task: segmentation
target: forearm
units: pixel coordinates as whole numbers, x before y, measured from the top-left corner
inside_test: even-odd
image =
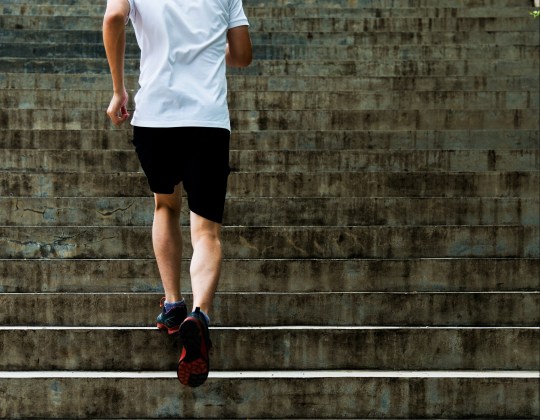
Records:
[[[126,40],[125,29],[125,21],[123,16],[116,14],[110,15],[106,14],[103,23],[103,39],[106,53],[111,73],[113,84],[113,89],[115,93],[123,93],[124,89],[124,61]]]

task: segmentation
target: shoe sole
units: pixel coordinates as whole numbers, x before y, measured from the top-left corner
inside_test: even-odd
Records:
[[[180,330],[180,325],[171,328],[166,326],[166,325],[161,323],[157,323],[156,325],[158,329],[162,330],[166,330],[169,335],[173,335],[178,333]]]
[[[201,340],[204,333],[201,329],[200,322],[195,318],[189,318],[180,326],[180,340],[185,351],[185,355],[179,362],[177,368],[177,375],[180,382],[184,385],[192,387],[197,387],[203,384],[207,379],[209,371],[209,361],[202,356],[201,351]]]

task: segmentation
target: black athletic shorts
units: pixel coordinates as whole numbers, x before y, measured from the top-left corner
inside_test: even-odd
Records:
[[[133,141],[138,157],[151,189],[155,193],[172,194],[176,185],[182,182],[188,198],[188,205],[191,211],[205,218],[218,223],[222,223],[228,176],[230,172],[229,161],[229,148],[230,134],[229,130],[221,128],[199,127],[156,128],[140,127],[134,126],[134,132]]]

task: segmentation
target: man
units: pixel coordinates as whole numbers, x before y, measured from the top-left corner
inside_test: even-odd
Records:
[[[180,383],[194,387],[199,386],[207,379],[209,368],[209,317],[220,274],[222,257],[220,235],[229,167],[228,161],[230,129],[225,71],[227,66],[242,67],[251,64],[252,52],[247,20],[240,0],[108,0],[103,26],[103,38],[112,77],[114,94],[106,112],[114,125],[120,125],[128,119],[127,105],[128,97],[124,84],[125,24],[131,19],[141,52],[139,90],[135,98],[135,110],[132,122],[134,129],[133,143],[155,199],[155,209],[152,233],[153,246],[165,294],[161,302],[162,310],[157,319],[157,326],[171,334],[179,333],[182,349],[177,371]],[[180,292],[180,270],[182,247],[180,224],[181,198],[181,184],[186,191],[190,210],[190,228],[193,253],[190,268],[193,297],[193,310],[188,316],[185,302]]]

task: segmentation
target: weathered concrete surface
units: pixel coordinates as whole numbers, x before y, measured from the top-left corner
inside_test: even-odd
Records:
[[[225,258],[259,258],[263,259],[286,258],[418,258],[483,257],[536,258],[540,257],[539,226],[423,226],[405,227],[389,226],[315,227],[239,227],[225,226],[222,231],[224,247],[223,254]],[[150,258],[154,256],[151,241],[151,229],[147,227],[63,227],[59,230],[53,227],[0,227],[0,257],[6,258]],[[184,251],[188,256],[192,251],[189,241],[188,228],[184,228]]]
[[[410,3],[406,0],[333,0],[330,2],[322,2],[318,0],[298,1],[300,0],[276,0],[273,4],[276,6],[293,6],[301,8],[326,7],[333,8],[348,5],[348,7],[352,7],[361,9],[366,8],[387,8],[391,7],[406,8],[410,7]],[[456,8],[456,2],[451,0],[418,0],[417,7],[422,8]],[[87,3],[81,0],[48,0],[46,5],[63,5],[68,4],[80,6],[88,6]],[[506,7],[523,7],[523,2],[519,0],[497,0],[497,4]],[[489,6],[493,5],[493,2],[489,0],[477,0],[470,3],[469,0],[462,4],[471,6],[474,4],[473,8]],[[249,0],[249,7],[267,7],[267,3],[263,0]],[[5,0],[5,4],[19,4],[21,0]]]
[[[527,92],[538,88],[540,81],[533,75],[511,76],[495,76],[491,75],[463,77],[375,77],[370,75],[360,78],[348,78],[332,76],[320,77],[305,77],[293,75],[278,78],[267,75],[246,75],[239,74],[227,76],[229,94],[238,91],[277,92],[291,92],[304,91],[316,93],[320,92],[363,91],[367,94],[383,93],[392,94],[394,90],[404,94],[439,91],[456,94],[485,94],[490,95],[496,93]],[[103,90],[110,91],[112,82],[109,74],[44,74],[7,72],[0,74],[0,89],[31,89],[56,91],[69,90],[80,90],[82,82],[90,92]],[[537,32],[534,37],[529,33],[516,32],[520,37],[519,43],[537,45],[540,36]],[[58,35],[63,38],[73,36],[80,42],[80,32],[48,31],[48,36]],[[125,77],[126,86],[134,88],[128,92],[133,93],[137,86],[139,76],[131,74]],[[0,35],[10,31],[14,37],[22,37],[30,31],[15,30],[11,31],[0,30]],[[332,34],[315,34],[313,36],[327,42],[332,39]],[[412,33],[407,35],[408,39],[418,35],[417,42],[423,41],[425,36],[436,35],[436,33],[419,35]],[[280,39],[280,35],[288,37],[296,34],[271,34],[269,41]],[[441,34],[450,37],[467,36],[470,32]],[[401,43],[403,34],[384,33],[379,35],[399,37]],[[477,33],[493,41],[493,37],[498,34]],[[373,36],[373,33],[354,34],[354,36]],[[102,38],[102,33],[98,30],[95,37]],[[298,34],[301,39],[306,40],[306,34]],[[36,36],[42,37],[41,31],[35,31]],[[510,33],[500,33],[499,38]],[[251,40],[256,43],[256,33]],[[312,37],[308,42],[314,42]],[[347,37],[351,35],[340,35]]]
[[[213,326],[248,326],[242,330],[213,328],[215,368],[269,368],[353,366],[394,369],[426,367],[437,369],[539,369],[538,330],[522,327],[538,324],[540,253],[538,246],[538,173],[524,173],[538,168],[538,27],[523,0],[418,0],[412,8],[409,0],[245,0],[257,59],[250,68],[230,70],[228,78],[234,129],[232,161],[235,171],[230,181],[229,223],[274,227],[225,229],[231,252],[247,259],[227,259],[213,317]],[[0,142],[5,150],[0,153],[0,226],[4,256],[45,257],[37,260],[0,260],[0,290],[38,293],[0,296],[5,324],[146,325],[155,318],[161,286],[153,259],[65,260],[67,256],[150,257],[151,195],[140,172],[134,159],[129,127],[113,131],[104,114],[111,86],[100,33],[104,5],[75,0],[44,0],[27,4],[19,0],[4,0],[0,22]],[[212,378],[200,392],[180,388],[175,380],[102,378],[23,380],[0,380],[0,417],[169,417],[538,418],[538,378],[444,378],[440,377],[328,378]],[[130,369],[151,365],[172,374],[179,350],[167,337],[151,329],[18,329],[2,328],[2,364],[13,362],[20,369],[52,367]],[[137,86],[138,56],[132,29],[128,27],[127,85],[132,96]],[[152,294],[88,295],[39,294],[43,292],[148,291]],[[255,329],[254,325],[298,324],[307,320],[317,328]],[[433,325],[439,323],[460,328],[392,329],[388,325]],[[488,324],[519,327],[497,329],[461,328]],[[447,291],[504,291],[509,293],[452,294]],[[257,315],[238,314],[238,307],[255,307]],[[184,290],[189,290],[186,260],[183,275]],[[440,258],[392,258],[433,254]],[[344,327],[372,323],[377,329]],[[132,252],[137,241],[144,243],[141,253]],[[340,329],[320,329],[327,324],[340,324]]]
[[[412,61],[408,60],[386,61],[370,61],[366,62],[349,60],[343,61],[322,60],[318,61],[294,60],[260,60],[255,62],[246,69],[233,69],[229,70],[229,75],[253,75],[264,74],[268,76],[317,76],[352,77],[361,74],[369,74],[373,77],[425,76],[436,77],[450,76],[499,77],[530,76],[538,67],[538,61],[533,59],[521,62],[517,67],[514,60],[498,60],[493,63],[485,60],[470,60],[462,60]],[[107,61],[103,58],[95,59],[65,58],[58,60],[53,60],[29,58],[7,58],[0,61],[0,72],[52,73],[73,73],[108,74]],[[131,76],[137,73],[139,66],[139,61],[135,59],[127,59],[125,65],[126,73]],[[0,26],[6,20],[0,17]]]
[[[535,92],[528,91],[506,92],[477,92],[443,91],[429,92],[401,91],[362,94],[352,91],[340,91],[336,89],[332,92],[317,92],[309,95],[303,90],[285,92],[279,91],[250,91],[242,88],[229,94],[229,108],[234,110],[267,109],[367,110],[412,109],[468,109],[473,110],[539,108],[539,99]],[[107,107],[111,98],[110,85],[99,90],[57,89],[26,90],[18,89],[0,91],[0,105],[4,108],[31,109],[60,109],[65,108],[102,109]],[[133,92],[130,92],[129,108],[134,109]]]
[[[533,130],[538,128],[538,109],[484,110],[460,110],[440,109],[432,110],[428,113],[418,110],[284,110],[231,110],[231,125],[237,130],[306,130],[384,130],[391,126],[396,130],[415,130],[496,129],[524,129]],[[40,109],[0,109],[0,124],[17,129],[84,129],[99,128],[104,129],[110,127],[110,122],[103,111],[76,109],[71,110],[65,109],[56,110]]]
[[[527,292],[497,293],[345,293],[334,292],[310,293],[217,293],[212,310],[212,325],[233,327],[299,325],[322,326],[498,326],[534,327],[540,324],[540,294]],[[158,305],[162,294],[139,293],[91,294],[17,294],[0,294],[0,306],[5,309],[0,315],[0,325],[11,326],[155,326],[155,318],[161,310]],[[184,294],[188,305],[192,300],[191,294]],[[257,311],[246,311],[241,308],[257,308]]]
[[[214,370],[277,370],[342,369],[465,370],[538,370],[540,366],[540,330],[536,328],[366,328],[322,327],[244,328],[211,328],[212,349],[211,362]],[[139,329],[91,328],[57,329],[7,327],[0,329],[0,345],[3,357],[0,361],[0,370],[174,370],[180,354],[178,340],[155,328]]]
[[[378,149],[401,150],[496,150],[536,149],[539,134],[539,130],[511,130],[454,130],[450,131],[416,130],[398,132],[390,130],[371,131],[355,130],[338,130],[316,131],[287,130],[286,136],[282,130],[248,131],[233,131],[231,135],[231,150],[365,150]],[[16,129],[8,130],[0,128],[0,138],[5,149],[23,149],[120,150],[133,150],[131,128],[108,130],[38,130]]]
[[[273,18],[286,17],[358,17],[360,11],[362,17],[393,17],[397,18],[412,17],[454,18],[459,17],[523,17],[523,12],[529,10],[523,4],[501,8],[494,11],[484,4],[477,6],[472,5],[465,10],[455,4],[451,7],[434,7],[433,3],[431,7],[413,8],[408,4],[396,5],[396,7],[382,9],[377,5],[362,3],[353,7],[325,7],[323,3],[305,5],[301,7],[283,7],[254,5],[250,2],[244,6],[246,14],[251,17]],[[67,8],[62,5],[52,4],[13,4],[8,1],[3,10],[4,15],[39,16],[63,16],[68,17],[91,16],[102,16],[105,7],[101,4],[82,4],[75,8]]]
[[[431,259],[372,259],[324,260],[316,259],[292,260],[224,259],[219,291],[226,292],[266,292],[275,293],[292,292],[297,293],[310,292],[488,292],[537,291],[539,287],[540,259],[452,258]],[[155,260],[138,259],[78,260],[53,259],[33,260],[0,259],[1,291],[6,292],[36,293],[43,292],[80,293],[101,292],[163,292]],[[182,266],[182,289],[188,293],[191,289],[189,278],[189,261],[185,260]]]
[[[351,226],[366,225],[405,226],[440,225],[540,225],[539,199],[501,198],[390,198],[363,197],[339,198],[248,198],[232,197],[225,202],[225,222],[227,226],[241,225],[246,226],[282,226],[287,225],[324,226]],[[150,226],[153,219],[154,203],[151,197],[57,198],[0,198],[0,225],[7,226]],[[189,210],[187,200],[183,199],[181,223],[185,225],[189,224]]]
[[[176,379],[110,379],[88,378],[72,379],[56,378],[52,379],[0,379],[0,390],[5,397],[4,403],[0,405],[0,416],[15,418],[51,417],[90,418],[137,418],[141,417],[164,418],[194,417],[203,418],[297,418],[301,417],[374,418],[501,418],[537,418],[539,407],[537,379],[406,378],[330,378],[306,379],[209,379],[203,387],[194,389],[179,386]]]
[[[464,46],[483,45],[511,46],[518,45],[537,45],[540,38],[539,33],[519,31],[517,27],[515,31],[495,32],[471,31],[449,32],[387,32],[327,33],[279,32],[274,33],[252,32],[250,36],[254,45],[332,45],[372,47],[374,45],[391,45],[408,46],[429,45],[433,46],[442,45]],[[47,39],[48,43],[79,43],[83,42],[95,44],[102,42],[102,30],[93,28],[95,30],[47,30]],[[39,42],[43,40],[42,31],[27,28],[23,30],[18,29],[0,29],[0,38],[5,43]],[[261,13],[292,14],[297,13],[303,8],[299,7],[275,8],[267,7],[258,9],[250,8],[244,5],[244,9],[250,18]],[[347,13],[358,13],[358,9],[330,8],[312,10],[318,13],[336,14],[343,10]],[[429,9],[409,8],[400,10],[396,13],[429,13]],[[495,8],[489,7],[491,13],[507,13],[513,9],[508,7]],[[530,10],[514,9],[521,17]],[[438,9],[435,13],[445,13],[452,9]],[[468,14],[473,8],[468,8]],[[387,10],[379,9],[381,13]],[[460,9],[453,9],[457,13]]]
[[[253,19],[250,23],[250,30],[254,32],[347,32],[352,33],[365,31],[384,32],[422,32],[427,28],[434,32],[465,31],[483,31],[502,32],[519,30],[534,32],[536,28],[535,24],[523,9],[524,13],[518,17],[434,17],[385,17],[379,18],[375,16],[363,17],[337,17],[333,18],[317,17],[267,17],[259,19]],[[94,30],[101,27],[103,19],[102,14],[95,16],[44,16],[7,15],[0,16],[0,27],[7,29],[27,29],[40,30],[55,29],[78,30]]]
[[[341,173],[337,172],[319,173],[262,173],[241,172],[231,173],[228,183],[228,197],[412,197],[505,197],[538,198],[539,174],[534,172],[492,172],[488,173],[454,172],[445,173],[427,172],[395,172],[389,173],[377,172],[367,173],[359,172]],[[152,194],[143,173],[126,173],[104,174],[83,173],[41,174],[0,172],[0,196],[23,197],[80,197],[83,190],[87,197],[148,197]]]
[[[332,151],[322,150],[300,151],[259,151],[253,150],[231,151],[229,160],[232,170],[238,172],[243,171],[266,173],[376,172],[445,172],[536,171],[540,168],[539,151],[534,149],[505,151],[483,150],[438,150],[391,151],[381,150],[356,150]],[[67,151],[49,150],[0,150],[0,170],[4,171],[57,173],[58,172],[94,172],[103,173],[136,172],[140,170],[140,165],[134,150],[128,151],[83,151],[71,150]]]
[[[533,45],[514,45],[511,49],[507,46],[487,45],[447,45],[431,46],[425,45],[421,48],[392,45],[373,45],[360,47],[352,45],[277,45],[253,44],[253,60],[276,60],[282,58],[294,60],[316,60],[322,57],[333,57],[337,60],[374,61],[382,56],[387,60],[462,60],[476,59],[482,55],[487,60],[519,60],[524,62],[537,59],[537,47]],[[103,43],[79,43],[75,49],[73,43],[60,42],[53,44],[49,44],[26,42],[0,44],[0,56],[9,58],[42,57],[46,59],[79,58],[103,58],[105,54]],[[126,47],[125,53],[127,59],[137,59],[140,55],[140,50],[136,44],[130,43]],[[348,20],[345,25],[349,24]]]

